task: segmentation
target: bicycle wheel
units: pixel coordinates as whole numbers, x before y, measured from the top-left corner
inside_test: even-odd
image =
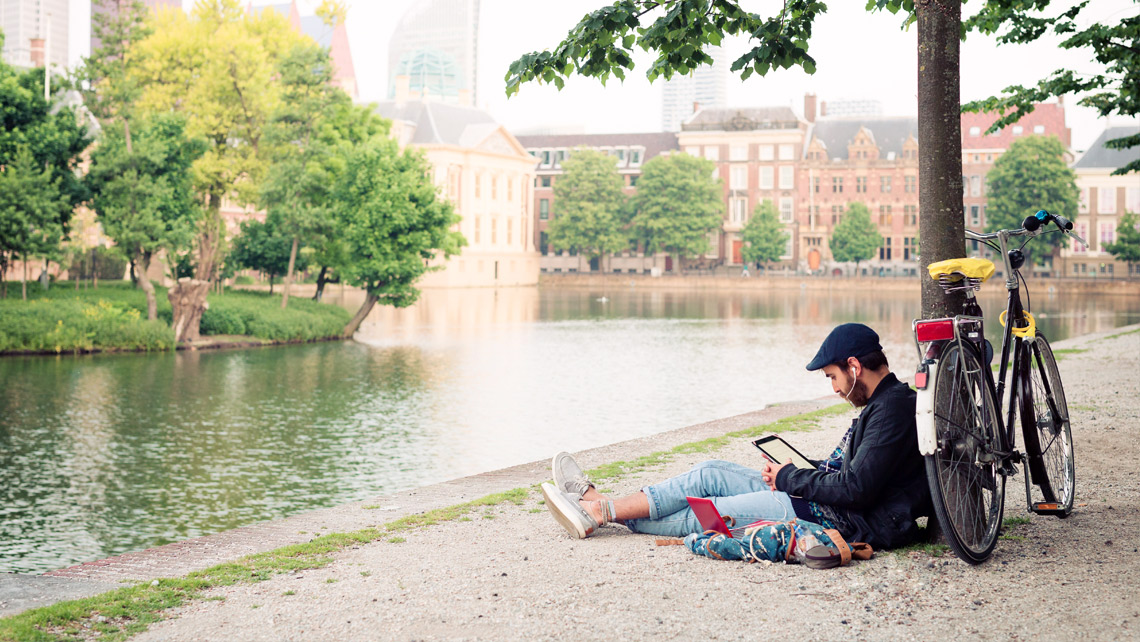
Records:
[[[992,452],[999,447],[997,405],[992,387],[987,384],[982,369],[984,365],[973,348],[962,349],[956,344],[949,344],[941,356],[933,389],[937,445],[935,453],[925,458],[927,477],[931,492],[935,514],[951,549],[962,559],[972,564],[980,563],[988,558],[996,544],[1004,507],[1005,476],[999,472],[999,458]]]
[[[1054,356],[1045,336],[1039,333],[1028,345],[1028,376],[1023,376],[1022,397],[1019,407],[1026,450],[1033,482],[1039,486],[1043,500],[1042,504],[1051,513],[1065,518],[1072,511],[1075,494],[1075,463],[1069,415],[1064,391]]]

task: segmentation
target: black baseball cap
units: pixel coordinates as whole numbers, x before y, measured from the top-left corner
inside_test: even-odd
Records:
[[[859,358],[874,352],[882,350],[877,333],[867,326],[859,323],[847,323],[835,327],[823,342],[816,355],[806,367],[809,372],[821,369],[830,364],[846,362],[847,358],[854,357]]]

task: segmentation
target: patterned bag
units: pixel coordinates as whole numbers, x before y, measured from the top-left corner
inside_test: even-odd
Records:
[[[863,542],[849,546],[837,530],[824,528],[817,524],[798,519],[785,522],[760,521],[745,526],[743,537],[733,538],[711,530],[701,534],[691,534],[684,539],[684,543],[693,553],[716,559],[726,560],[799,562],[811,568],[822,569],[845,565],[852,559],[870,559],[873,554],[871,547]]]

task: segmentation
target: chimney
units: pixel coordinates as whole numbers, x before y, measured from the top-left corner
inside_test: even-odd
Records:
[[[700,104],[699,101],[694,101],[693,104],[693,108],[692,113],[695,113],[694,114],[698,112],[700,108]]]
[[[827,110],[826,108],[827,104],[826,101],[820,101],[820,109],[819,116],[824,118],[827,114]]]
[[[817,98],[815,94],[811,93],[807,93],[804,97],[804,116],[806,121],[813,123],[816,118],[816,108]]]
[[[45,38],[30,38],[30,55],[33,66],[39,68],[45,65]]]
[[[399,104],[407,102],[410,97],[410,77],[407,75],[397,75],[395,81],[395,101]]]

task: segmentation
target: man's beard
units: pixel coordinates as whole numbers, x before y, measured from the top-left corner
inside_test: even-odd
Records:
[[[864,407],[867,403],[869,399],[868,390],[866,385],[864,382],[856,380],[856,381],[850,392],[846,398],[854,407],[859,408]]]

